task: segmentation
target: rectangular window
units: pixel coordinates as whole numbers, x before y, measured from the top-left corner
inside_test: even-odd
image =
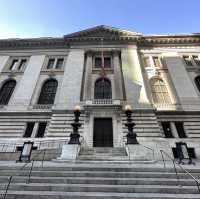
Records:
[[[95,68],[101,68],[102,66],[102,61],[101,57],[96,57],[95,60]]]
[[[45,122],[40,122],[39,125],[38,130],[36,136],[37,138],[41,137],[39,138],[44,137],[44,135],[47,123]]]
[[[104,57],[104,67],[107,68],[111,68],[111,57]],[[95,68],[101,68],[102,66],[102,58],[100,57],[96,57],[95,60]]]
[[[150,67],[151,66],[150,62],[150,58],[148,57],[144,57],[144,67]]]
[[[47,66],[47,69],[52,69],[54,66],[55,59],[49,59]]]
[[[27,61],[26,59],[22,59],[21,58],[20,63],[18,67],[18,70],[22,70],[24,68]]]
[[[26,128],[25,132],[23,137],[28,138],[26,137],[31,137],[33,131],[34,125],[36,123],[32,122],[28,122]]]
[[[62,58],[58,58],[56,63],[56,67],[54,68],[58,69],[61,69],[63,66],[64,59]]]
[[[161,122],[162,127],[166,138],[172,138],[175,136],[173,136],[170,124],[170,122]]]
[[[16,70],[18,68],[16,68],[19,60],[17,59],[13,59],[11,64],[9,70]]]
[[[195,55],[196,56],[192,56],[194,61],[196,65],[200,66],[200,61],[199,57]]]
[[[111,58],[109,57],[104,57],[104,67],[107,68],[111,68]]]
[[[159,57],[153,57],[154,65],[156,67],[160,68],[161,67],[161,63]]]
[[[183,56],[183,58],[187,66],[193,66],[192,60],[191,60],[189,56]]]
[[[185,138],[188,136],[186,136],[183,124],[183,122],[175,122],[176,129],[178,134],[180,138]]]

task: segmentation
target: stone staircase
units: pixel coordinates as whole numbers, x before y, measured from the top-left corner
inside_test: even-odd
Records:
[[[104,161],[112,161],[117,160],[119,161],[128,160],[128,157],[125,148],[121,147],[115,147],[117,148],[109,147],[103,147],[87,148],[83,148],[85,147],[81,148],[78,158],[78,160],[83,160],[87,161],[90,160],[97,161],[101,160]]]
[[[13,179],[10,185],[6,199],[53,199],[121,199],[190,199],[200,199],[195,182],[183,173],[180,173],[179,184],[182,186],[177,185],[176,176],[172,168],[165,169],[160,166],[152,165],[116,164],[105,164],[100,161],[96,164],[80,164],[76,163],[74,164],[45,162],[44,167],[41,167],[41,162],[36,162],[30,179],[30,183],[26,183],[28,178],[29,168],[25,168],[25,170],[19,170],[20,167],[15,164],[8,166],[0,166],[0,192],[3,198],[9,175],[13,175]],[[198,176],[200,172],[200,169],[193,169],[195,168],[189,170],[194,176]]]

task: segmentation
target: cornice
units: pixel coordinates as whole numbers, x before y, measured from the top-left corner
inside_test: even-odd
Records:
[[[166,46],[167,45],[173,46],[174,45],[200,45],[200,35],[198,34],[195,34],[191,35],[175,35],[157,36],[144,36],[138,39],[138,44],[141,46],[154,46],[158,45],[162,46],[162,45]]]
[[[136,35],[127,35],[117,34],[116,35],[116,30],[110,30],[111,32],[114,31],[115,33],[103,37],[104,45],[111,44],[118,44],[116,43],[125,44],[135,44],[139,47],[153,47],[160,46],[158,47],[167,46],[171,47],[176,46],[200,46],[200,34],[177,35],[161,35],[163,36],[157,35],[152,36]],[[56,38],[43,38],[21,39],[8,39],[0,40],[0,50],[4,50],[33,49],[52,48],[50,49],[57,48],[70,48],[71,45],[81,45],[100,44],[101,40],[102,40],[102,36],[98,36],[92,35],[82,34],[78,36],[77,35],[73,37],[73,33],[71,36]]]
[[[63,39],[64,38],[38,38],[34,39],[12,39],[0,40],[0,49],[28,49],[41,48],[48,47],[46,48],[65,47],[69,47],[69,44],[66,43]]]

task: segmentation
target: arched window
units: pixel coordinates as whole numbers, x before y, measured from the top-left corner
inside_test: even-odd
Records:
[[[111,99],[112,97],[112,92],[111,83],[108,79],[102,78],[98,79],[95,83],[94,96],[95,99]]]
[[[39,98],[38,103],[39,104],[54,104],[54,101],[56,93],[57,87],[58,85],[57,80],[51,79],[49,80],[48,80],[43,84]]]
[[[7,105],[10,99],[16,85],[16,81],[14,80],[10,80],[6,82],[5,82],[2,87],[0,91],[0,104],[3,105]]]
[[[163,80],[162,79],[154,78],[151,81],[151,87],[153,100],[155,104],[170,104],[171,102],[171,100],[166,86]]]
[[[195,79],[195,83],[200,93],[200,76],[197,76]]]

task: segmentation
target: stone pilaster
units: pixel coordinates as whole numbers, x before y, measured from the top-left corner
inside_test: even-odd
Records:
[[[115,99],[118,99],[123,100],[123,95],[122,80],[122,72],[120,64],[119,54],[120,53],[116,51],[113,53],[113,57],[114,73],[115,89]]]
[[[2,72],[4,67],[5,67],[5,65],[7,62],[9,58],[9,56],[0,56],[0,72]]]
[[[84,63],[84,50],[74,49],[69,52],[66,63],[63,78],[62,85],[61,83],[60,93],[58,97],[58,102],[55,108],[56,109],[72,110],[76,104],[80,103],[80,99],[82,82]]]
[[[37,55],[35,56],[31,56],[27,66],[21,79],[17,84],[16,86],[16,90],[14,93],[14,95],[11,102],[10,103],[10,108],[12,108],[12,110],[26,110],[29,105],[30,105],[32,96],[33,96],[34,90],[36,86],[40,73],[43,63],[44,63],[45,55]]]
[[[92,82],[92,66],[93,68],[92,63],[93,65],[92,58],[92,52],[87,52],[86,57],[85,71],[84,82],[84,90],[83,97],[84,95],[83,99],[86,100],[90,100],[92,98],[91,93],[92,86],[91,88]]]
[[[126,97],[127,103],[131,104],[134,108],[147,107],[145,108],[150,107],[150,104],[147,95],[145,87],[144,80],[142,72],[138,54],[137,49],[136,47],[131,47],[124,49],[123,49],[121,54],[122,62],[122,69],[124,81]]]
[[[163,56],[170,74],[173,85],[174,86],[180,102],[183,109],[186,110],[200,110],[200,104],[198,94],[197,94],[193,84],[192,83],[188,73],[186,69],[180,56],[176,53],[164,53]]]

